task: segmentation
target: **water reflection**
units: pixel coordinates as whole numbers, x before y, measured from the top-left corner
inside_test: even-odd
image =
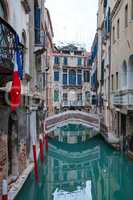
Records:
[[[34,181],[34,174],[32,173],[27,182],[18,196],[16,200],[58,200],[76,200],[132,200],[133,178],[133,162],[128,160],[122,155],[111,148],[98,136],[89,140],[79,143],[70,144],[69,141],[71,136],[69,134],[69,139],[61,143],[58,136],[56,140],[52,139],[49,140],[49,153],[47,163],[42,169],[40,165],[40,183],[36,184]]]
[[[50,136],[51,137],[58,140],[60,142],[69,143],[67,144],[72,144],[84,142],[87,140],[88,140],[94,136],[97,135],[97,131],[91,127],[87,127],[81,124],[75,124],[71,123],[71,124],[64,125],[63,127],[57,127],[57,129],[53,131],[49,134]]]

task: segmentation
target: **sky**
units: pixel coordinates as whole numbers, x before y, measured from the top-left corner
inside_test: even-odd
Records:
[[[74,42],[83,44],[89,51],[90,49],[95,35],[97,22],[97,18],[98,0],[46,0],[46,7],[49,9],[51,17],[54,33],[54,41],[55,43],[62,42]]]

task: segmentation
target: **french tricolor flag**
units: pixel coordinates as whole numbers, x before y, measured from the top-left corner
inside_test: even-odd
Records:
[[[12,85],[10,93],[10,104],[12,113],[14,111],[15,111],[16,108],[19,107],[19,106],[21,102],[21,87],[22,71],[22,67],[20,55],[18,46],[19,44],[19,38],[17,34],[16,35],[16,47],[15,58],[15,62],[13,74],[12,79]]]

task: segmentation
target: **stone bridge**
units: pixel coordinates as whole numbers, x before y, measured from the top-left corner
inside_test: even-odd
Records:
[[[65,125],[70,123],[77,124],[81,124],[87,127],[92,128],[98,131],[100,131],[100,124],[99,117],[97,115],[90,113],[88,113],[80,111],[67,111],[65,112],[51,116],[51,117],[46,118],[45,123],[45,131],[48,133],[54,130],[59,127],[63,127]]]

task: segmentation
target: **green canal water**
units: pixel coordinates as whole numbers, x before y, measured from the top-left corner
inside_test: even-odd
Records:
[[[42,167],[39,161],[39,183],[36,183],[34,177],[34,172],[32,172],[15,200],[82,200],[133,200],[133,161],[128,160],[124,155],[116,151],[106,144],[104,140],[99,136],[97,136],[86,141],[82,142],[82,138],[80,136],[80,140],[74,140],[73,136],[74,130],[77,132],[77,127],[75,124],[75,128],[71,133],[70,127],[64,127],[65,132],[69,134],[69,139],[65,139],[63,142],[59,142],[59,138],[53,139],[49,139],[49,152],[47,158],[45,157],[45,162]],[[69,144],[71,136],[73,141],[79,142],[77,143]],[[80,131],[84,131],[85,129],[80,127]]]

